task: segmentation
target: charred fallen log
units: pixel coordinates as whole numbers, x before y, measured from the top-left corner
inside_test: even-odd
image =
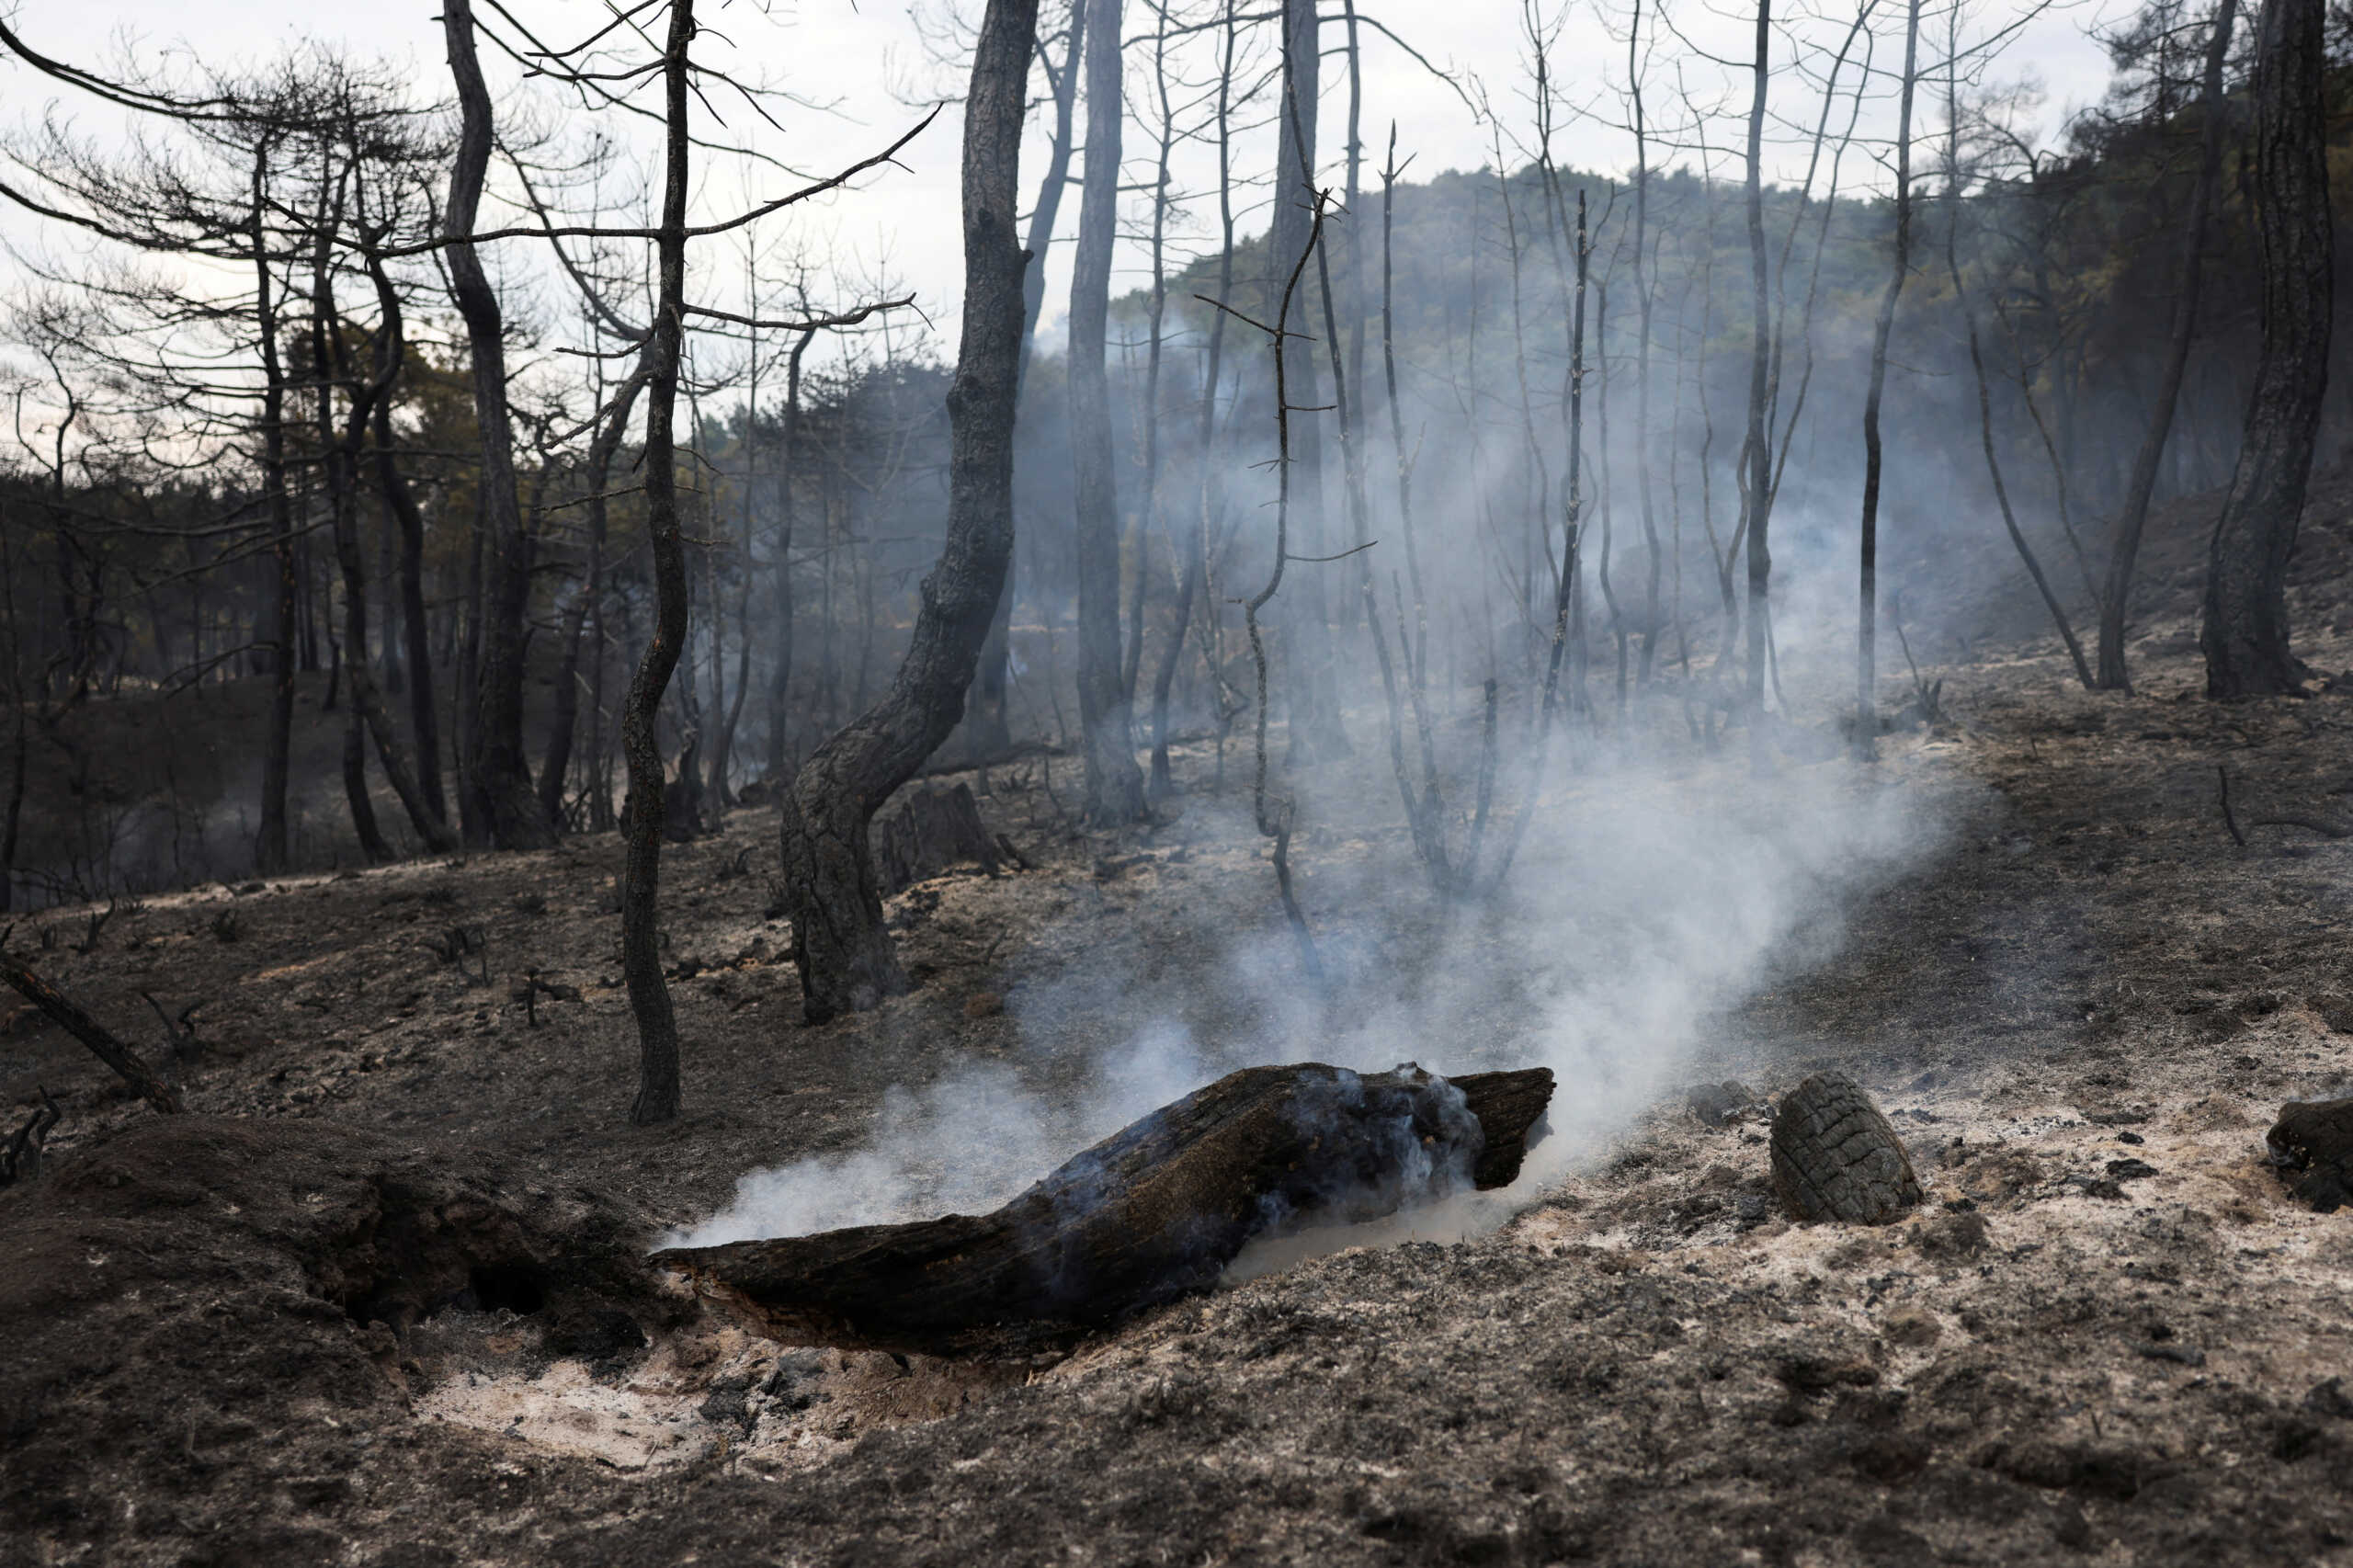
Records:
[[[654,1257],[787,1342],[941,1355],[1041,1350],[1067,1344],[1142,1309],[1210,1286],[1249,1239],[1309,1221],[1370,1220],[1460,1190],[1507,1186],[1540,1130],[1553,1079],[1545,1068],[1440,1079],[1409,1064],[1377,1075],[1312,1064],[1244,1069],[1154,1113],[1077,1156],[995,1212],[660,1252]]]

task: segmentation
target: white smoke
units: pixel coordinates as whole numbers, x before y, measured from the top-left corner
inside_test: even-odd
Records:
[[[1204,973],[1147,979],[1115,940],[1043,984],[1017,984],[1010,1001],[1033,1066],[1055,1061],[1084,1086],[1058,1096],[1012,1066],[957,1067],[924,1088],[892,1090],[862,1147],[751,1173],[723,1212],[669,1239],[685,1246],[989,1210],[1083,1148],[1241,1064],[1316,1060],[1372,1072],[1411,1061],[1441,1074],[1543,1064],[1557,1074],[1548,1138],[1514,1189],[1386,1221],[1382,1236],[1455,1234],[1493,1225],[1522,1196],[1600,1147],[1714,1043],[1719,1016],[1776,976],[1796,972],[1835,950],[1858,900],[1933,850],[1954,807],[1893,764],[1865,774],[1836,761],[1760,778],[1729,758],[1671,768],[1592,759],[1549,788],[1501,897],[1441,914],[1401,835],[1294,844],[1301,890],[1332,978],[1323,999],[1302,983],[1295,938],[1275,913],[1271,870],[1247,861],[1203,867],[1196,881],[1148,893],[1131,919],[1149,919],[1162,902],[1211,929],[1232,915],[1216,962]],[[1222,992],[1219,1017],[1248,1019],[1211,1040],[1175,1015],[1203,988]],[[1209,801],[1193,801],[1198,843],[1249,843],[1246,819],[1208,824]],[[1358,800],[1368,829],[1382,823],[1379,790]],[[1163,1001],[1169,1010],[1135,1028],[1118,1020]],[[1324,821],[1350,814],[1337,797],[1315,802]]]

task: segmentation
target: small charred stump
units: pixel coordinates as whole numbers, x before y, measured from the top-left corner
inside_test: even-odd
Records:
[[[936,1355],[1030,1351],[1061,1347],[1138,1311],[1211,1286],[1251,1238],[1310,1221],[1362,1221],[1463,1189],[1508,1185],[1539,1129],[1553,1084],[1546,1068],[1441,1079],[1409,1064],[1381,1075],[1306,1064],[1244,1069],[1154,1113],[1073,1159],[995,1212],[656,1253],[654,1261],[684,1274],[782,1341]]]
[[[2327,1101],[2286,1103],[2267,1139],[2271,1159],[2295,1197],[2322,1213],[2331,1212],[2353,1200],[2353,1097]]]
[[[1824,1073],[1808,1077],[1781,1099],[1770,1135],[1770,1165],[1775,1190],[1792,1217],[1807,1222],[1828,1220],[1875,1225],[1890,1222],[1921,1200],[1922,1193],[1905,1151],[1888,1121],[1856,1081],[1843,1074]]]
[[[35,1086],[40,1100],[28,1120],[5,1141],[0,1141],[0,1188],[36,1178],[40,1173],[46,1137],[63,1119],[63,1109],[44,1087]]]
[[[885,898],[961,864],[977,863],[992,876],[999,870],[999,849],[983,823],[971,788],[961,783],[949,789],[920,789],[908,793],[897,810],[876,819],[871,829],[871,852],[880,890]]]

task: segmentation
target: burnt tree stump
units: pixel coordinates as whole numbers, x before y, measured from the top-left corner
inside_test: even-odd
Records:
[[[2267,1137],[2271,1159],[2296,1198],[2325,1214],[2353,1200],[2353,1097],[2319,1102],[2288,1102]]]
[[[981,818],[970,786],[960,783],[949,789],[924,788],[907,793],[898,809],[876,820],[872,825],[871,852],[877,881],[883,896],[892,896],[916,882],[938,875],[959,864],[976,862],[992,876],[999,869],[999,850]]]
[[[938,1355],[1022,1352],[1062,1347],[1143,1309],[1211,1286],[1251,1238],[1306,1222],[1373,1219],[1466,1188],[1507,1186],[1540,1129],[1553,1075],[1544,1068],[1442,1079],[1410,1064],[1375,1075],[1313,1063],[1244,1069],[1164,1108],[1076,1156],[995,1212],[659,1252],[654,1257],[784,1342]]]
[[[1892,1126],[1856,1081],[1843,1074],[1813,1074],[1782,1097],[1772,1125],[1769,1163],[1775,1190],[1792,1216],[1806,1222],[1831,1220],[1874,1225],[1890,1222],[1921,1200],[1922,1192],[1904,1150]]]

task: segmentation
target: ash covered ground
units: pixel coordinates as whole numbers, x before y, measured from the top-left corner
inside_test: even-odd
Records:
[[[2353,1071],[2353,978],[2344,938],[2353,844],[2266,818],[2353,822],[2353,692],[2221,709],[2157,624],[2132,699],[2088,698],[2032,651],[1944,668],[1946,724],[1892,735],[1866,780],[1826,732],[1790,732],[1769,784],[1750,780],[1745,748],[1580,772],[1547,812],[1605,824],[1631,792],[1681,802],[1620,846],[1661,867],[1659,885],[1600,900],[1533,847],[1519,918],[1444,918],[1416,885],[1384,780],[1305,800],[1302,895],[1336,979],[1326,997],[1304,990],[1239,788],[1216,795],[1210,748],[1188,747],[1176,820],[1115,841],[1070,834],[1036,765],[993,776],[983,810],[1037,868],[919,884],[892,906],[921,988],[872,1016],[807,1028],[770,902],[771,824],[758,812],[665,858],[665,916],[687,1058],[688,1117],[665,1129],[627,1127],[634,1043],[616,961],[612,842],[153,898],[102,925],[67,909],[20,926],[11,947],[151,1048],[153,1013],[200,1001],[185,1119],[151,1117],[66,1037],[21,1013],[0,1040],[0,1101],[19,1119],[44,1085],[65,1108],[41,1176],[0,1196],[0,1561],[118,1564],[1556,1562],[2353,1562],[2353,1218],[2298,1205],[2264,1157],[2280,1103],[2345,1094]],[[1059,1360],[954,1363],[778,1346],[748,1335],[641,1261],[664,1236],[700,1227],[835,1224],[993,1202],[1124,1118],[1247,1060],[1414,1060],[1439,1071],[1544,1061],[1562,1074],[1552,1142],[1500,1210],[1416,1216],[1142,1317]],[[1892,1117],[1927,1196],[1901,1224],[1793,1226],[1769,1200],[1763,1111],[1710,1129],[1685,1107],[1687,1086],[1733,1077],[1770,1097],[1823,1067],[1852,1073]],[[1824,824],[1798,848],[1739,830],[1744,800]],[[1802,894],[1733,908],[1733,885],[1771,871]],[[2228,770],[2244,847],[2218,811],[2218,767]],[[2304,653],[2331,671],[2353,654],[2325,640]]]

